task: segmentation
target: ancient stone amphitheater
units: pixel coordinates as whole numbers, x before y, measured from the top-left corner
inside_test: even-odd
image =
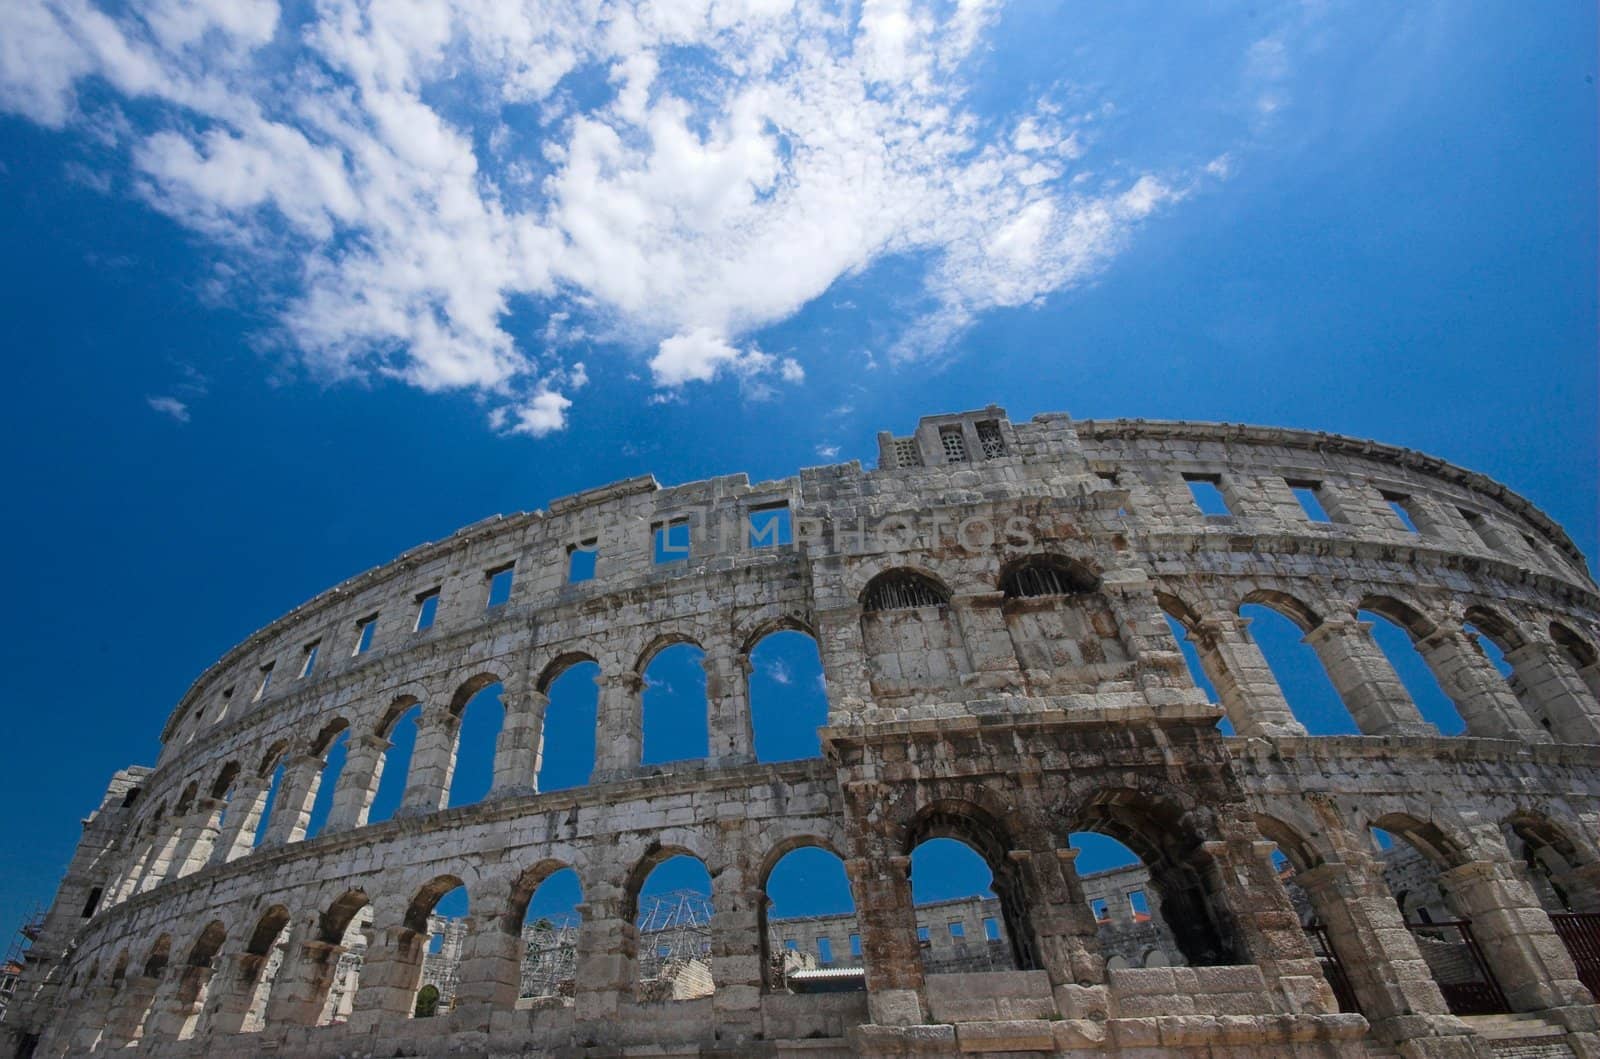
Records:
[[[1333,435],[1246,426],[1042,416],[1017,425],[993,409],[923,419],[910,437],[880,436],[877,469],[847,463],[755,485],[740,474],[668,488],[637,478],[473,525],[332,588],[251,636],[203,673],[169,715],[157,764],[118,772],[92,816],[31,952],[5,1026],[21,1055],[106,1053],[325,1056],[1119,1054],[1129,1056],[1600,1056],[1600,1014],[1591,997],[1600,949],[1600,598],[1579,551],[1552,520],[1503,485],[1421,453]],[[806,978],[775,958],[765,890],[772,864],[808,844],[837,853],[849,874],[858,957]],[[755,761],[747,678],[751,648],[771,632],[794,629],[816,637],[829,701],[818,757],[774,765]],[[931,960],[907,879],[911,852],[932,838],[959,838],[988,864],[999,921],[971,946],[1004,956],[983,966]],[[683,853],[703,861],[712,882],[695,989],[645,989],[639,886],[656,864]],[[1139,855],[1170,960],[1111,959],[1069,835],[1109,834]],[[641,765],[641,675],[657,651],[685,641],[704,649],[710,746],[703,760]],[[1239,611],[1263,604],[1297,623],[1360,734],[1309,736]],[[548,686],[576,663],[599,664],[598,756],[587,787],[538,791]],[[584,892],[562,989],[524,996],[525,909],[543,879],[572,867]],[[445,809],[463,704],[496,683],[505,708],[488,797]],[[1459,715],[1460,735],[1426,721],[1372,630],[1377,621],[1400,625]],[[439,895],[464,885],[471,913],[454,927],[451,989],[432,1018],[418,1001]],[[400,810],[383,823],[366,822],[397,719],[422,706]],[[305,837],[328,746],[343,733],[349,748],[321,834]],[[1195,498],[1215,492],[1226,513],[1205,513]],[[575,557],[594,557],[594,577],[574,578]]]

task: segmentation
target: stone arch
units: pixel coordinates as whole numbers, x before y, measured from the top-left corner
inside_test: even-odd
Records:
[[[1382,593],[1370,593],[1361,597],[1356,606],[1355,611],[1368,611],[1384,618],[1406,631],[1414,641],[1425,638],[1438,630],[1439,625],[1418,606],[1390,594]]]
[[[1576,668],[1582,669],[1600,662],[1600,653],[1595,646],[1569,626],[1559,621],[1551,621],[1548,626],[1548,633],[1552,641]]]
[[[1464,613],[1464,621],[1472,625],[1495,644],[1503,653],[1510,653],[1528,642],[1517,624],[1492,607],[1481,604],[1474,604],[1467,607]]]
[[[1600,912],[1600,856],[1572,836],[1576,829],[1537,809],[1517,808],[1500,821],[1512,854],[1522,861],[1541,903],[1550,912]]]
[[[474,675],[459,683],[449,699],[447,710],[450,716],[460,719],[469,701],[481,691],[496,684],[500,684],[504,689],[509,690],[510,684],[509,675],[493,665],[479,665]]]
[[[281,904],[275,904],[270,906],[258,917],[245,946],[245,952],[250,955],[264,957],[269,955],[275,942],[290,923],[291,915],[287,907]]]
[[[170,960],[172,941],[172,934],[164,932],[157,938],[143,964],[143,973],[146,978],[159,978],[164,972]]]
[[[227,936],[227,926],[219,919],[214,919],[208,923],[196,937],[190,948],[184,964],[190,967],[209,967],[218,954]]]
[[[910,566],[897,566],[883,571],[872,577],[861,590],[858,599],[863,612],[869,613],[918,608],[929,606],[947,607],[953,594],[946,584],[932,573]]]
[[[289,748],[289,741],[285,738],[279,738],[269,745],[260,758],[256,773],[259,778],[265,779],[271,775]]]
[[[426,689],[413,685],[408,685],[389,696],[389,703],[373,728],[373,734],[381,738],[388,739],[392,738],[396,726],[415,706],[425,706],[428,700]]]
[[[624,919],[631,923],[636,919],[639,913],[639,898],[642,887],[652,873],[664,862],[680,856],[690,858],[705,866],[714,883],[715,876],[705,855],[691,843],[652,841],[636,859],[626,875],[623,887]]]
[[[1403,839],[1441,870],[1447,870],[1465,863],[1471,859],[1469,841],[1455,835],[1440,824],[1405,811],[1389,811],[1369,820],[1369,825]]]
[[[1126,679],[1132,657],[1121,635],[1120,624],[1100,588],[1100,577],[1083,562],[1053,553],[1035,552],[1008,562],[1000,570],[997,585],[1003,599],[1001,612],[1016,661],[1028,689],[1037,694],[1091,692],[1105,681]]]
[[[1086,562],[1055,553],[1037,552],[1014,559],[1004,564],[1001,568],[996,587],[1008,599],[1089,594],[1100,590],[1100,578]]]
[[[674,630],[658,634],[650,640],[637,656],[632,672],[642,677],[657,656],[672,647],[686,644],[704,652],[705,648],[701,636],[687,630]]]
[[[841,844],[825,836],[810,831],[787,836],[772,844],[767,850],[758,866],[756,878],[763,889],[772,871],[781,860],[790,853],[802,848],[817,848],[843,860],[844,856]]]
[[[417,890],[408,904],[402,921],[404,926],[418,934],[426,936],[429,932],[428,919],[439,902],[445,895],[458,888],[463,888],[467,885],[460,877],[452,874],[442,874],[432,879]]]
[[[786,610],[781,613],[764,617],[745,630],[743,634],[735,637],[739,645],[738,654],[746,659],[762,640],[775,633],[788,631],[802,633],[816,640],[817,634],[813,623],[808,617],[791,611]]]
[[[459,684],[448,700],[442,731],[449,745],[435,748],[435,754],[442,762],[446,804],[452,807],[479,802],[492,790],[494,774],[499,759],[500,737],[505,725],[506,696],[513,691],[508,674],[497,667],[479,665],[475,674]],[[497,697],[490,691],[497,686],[500,690]]]
[[[742,686],[721,689],[725,698],[732,692],[735,704],[735,724],[744,725],[756,762],[775,762],[822,756],[818,730],[827,724],[829,707],[819,638],[804,622],[786,613],[763,620],[741,638],[736,662],[723,677]]]
[[[347,718],[338,716],[325,723],[312,738],[307,747],[309,753],[319,757],[324,756],[328,751],[335,740],[342,734],[351,729],[351,725]]]
[[[330,904],[317,917],[317,937],[321,942],[331,945],[340,945],[346,932],[359,913],[372,902],[364,889],[354,888],[345,891]]]
[[[950,697],[950,691],[971,668],[961,630],[950,605],[951,593],[945,582],[914,566],[894,566],[873,576],[860,591],[860,628],[870,690],[875,700],[942,700]]]
[[[240,763],[236,760],[230,760],[220,769],[216,778],[209,788],[209,795],[212,799],[221,800],[228,797],[242,771]]]
[[[1003,821],[1009,819],[974,799],[946,797],[921,807],[902,830],[901,852],[909,858],[919,845],[931,839],[946,838],[961,842],[979,855],[992,874],[992,887],[999,900],[1006,936],[1010,942],[1014,967],[1020,971],[1040,968],[1038,952],[1032,928],[1025,885],[1020,870],[1007,854],[1018,845]]]
[[[583,921],[587,890],[578,864],[559,856],[548,856],[525,868],[510,882],[504,914],[497,918],[501,939],[491,940],[490,945],[512,944],[502,957],[508,971],[515,966],[517,985],[516,996],[504,998],[567,996],[575,992],[577,976],[577,937]],[[546,884],[562,885],[561,877],[566,875],[577,888],[573,904],[558,911],[548,909],[531,922],[538,896]]]
[[[1279,816],[1256,813],[1254,817],[1255,824],[1265,839],[1273,842],[1288,860],[1296,872],[1304,872],[1319,866],[1326,861],[1323,853],[1304,831],[1303,824],[1290,823]]]
[[[826,968],[838,961],[841,952],[852,953],[852,933],[845,925],[856,926],[853,937],[859,941],[856,897],[844,858],[831,840],[814,833],[792,834],[771,845],[762,859],[756,878],[761,897],[756,903],[757,949],[763,971],[761,983],[764,992],[779,992],[789,988],[789,973],[806,970],[813,959]],[[807,951],[803,942],[792,938],[790,944],[774,945],[777,924],[786,920],[772,918],[775,911],[784,912],[780,896],[773,893],[774,882],[783,883],[788,875],[790,891],[799,881],[805,884],[807,895],[805,916],[818,918],[809,919],[816,952]],[[843,882],[842,907],[825,902],[825,898],[841,896],[834,889]],[[864,978],[846,984],[858,989],[866,987]]]
[[[683,630],[671,630],[655,637],[637,658],[637,699],[640,740],[640,764],[661,764],[708,759],[712,748],[710,663],[701,639]]]
[[[174,817],[180,817],[188,812],[193,806],[199,792],[199,785],[198,780],[191,780],[183,789],[174,807]]]
[[[1312,606],[1291,593],[1279,589],[1267,588],[1256,588],[1240,598],[1238,606],[1259,605],[1274,611],[1294,622],[1305,633],[1309,633],[1322,623],[1323,618]]]
[[[1311,735],[1355,735],[1381,723],[1375,715],[1362,720],[1375,697],[1367,683],[1368,667],[1354,664],[1351,647],[1339,633],[1349,623],[1278,587],[1258,587],[1241,597],[1234,612],[1245,627],[1240,630],[1241,639],[1248,640],[1266,664],[1277,699],[1284,703],[1293,719]],[[1245,610],[1256,606],[1266,613],[1252,615]]]
[[[670,841],[652,842],[629,870],[623,894],[625,928],[622,955],[640,1000],[685,1000],[710,995],[714,990],[711,964],[712,956],[708,933],[670,929],[688,924],[709,927],[709,913],[714,895],[717,868],[690,846]],[[697,884],[666,892],[645,905],[645,891],[655,873],[679,857],[692,861],[703,875],[706,893],[701,894]]]
[[[530,902],[538,888],[547,880],[559,872],[570,869],[579,875],[579,882],[582,887],[582,876],[571,862],[549,856],[522,870],[511,882],[505,905],[505,912],[497,918],[501,929],[508,934],[520,933]]]
[[[548,694],[552,684],[571,668],[586,663],[601,665],[595,656],[584,650],[567,650],[558,654],[541,668],[535,683],[535,690],[541,694]]]
[[[1360,598],[1354,611],[1359,621],[1371,619],[1371,637],[1385,656],[1420,717],[1447,735],[1465,734],[1469,729],[1468,718],[1472,710],[1456,680],[1449,647],[1432,640],[1441,630],[1441,625],[1416,605],[1388,593],[1368,593]]]

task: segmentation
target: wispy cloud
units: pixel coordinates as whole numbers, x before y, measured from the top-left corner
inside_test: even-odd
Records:
[[[184,402],[173,396],[147,396],[146,402],[149,407],[156,412],[167,416],[180,423],[188,423],[190,419],[189,408]]]
[[[895,360],[938,355],[982,312],[1027,304],[1093,276],[1151,214],[1183,199],[1203,170],[1075,181],[1090,145],[1047,99],[1018,114],[977,116],[967,100],[974,68],[1000,3],[968,0],[935,8],[900,0],[867,0],[857,9],[816,0],[696,0],[677,5],[596,0],[451,0],[420,6],[396,0],[327,0],[294,23],[272,0],[144,0],[114,14],[85,0],[15,0],[0,53],[0,108],[123,145],[130,184],[148,204],[219,244],[235,282],[282,292],[277,319],[307,368],[329,379],[387,376],[430,391],[473,389],[487,396],[493,428],[538,437],[564,428],[587,371],[566,362],[575,343],[598,337],[636,350],[663,392],[732,376],[753,400],[804,380],[801,362],[761,351],[748,338],[889,255],[927,259],[921,310],[891,352]],[[113,103],[91,103],[78,86],[92,77],[154,119],[136,128]],[[510,300],[526,295],[550,307],[546,322],[525,334],[510,331]],[[1271,67],[1265,42],[1250,62]]]

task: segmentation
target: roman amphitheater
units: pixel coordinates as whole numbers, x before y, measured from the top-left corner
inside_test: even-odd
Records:
[[[910,436],[879,435],[876,470],[851,462],[755,485],[740,474],[666,488],[643,476],[475,524],[333,587],[252,635],[199,676],[165,722],[157,763],[117,772],[91,816],[31,951],[5,1026],[17,1054],[365,1056],[958,1055],[1600,1057],[1600,594],[1563,529],[1507,487],[1433,457],[1365,440],[1253,426],[1040,416],[1020,424],[993,409],[924,418]],[[828,702],[811,758],[758,761],[749,658],[769,635],[814,637]],[[646,669],[682,644],[703,652],[706,739],[696,759],[645,763]],[[566,752],[545,736],[553,683],[584,666],[598,686],[592,774],[585,785],[540,791],[541,771]],[[801,855],[835,857],[851,894],[849,913],[784,918],[769,909],[769,880],[784,860]],[[955,840],[988,868],[993,892],[939,905],[913,900],[912,859],[922,845]],[[466,706],[493,687],[503,709],[486,797],[448,805]],[[1323,735],[1267,650],[1266,623],[1284,620],[1348,714],[1346,730]],[[682,857],[703,864],[709,892],[664,894],[645,886],[652,873]],[[529,916],[541,885],[575,875],[582,898],[566,920]],[[380,822],[370,810],[408,717],[399,807]],[[1078,868],[1088,837],[1121,842],[1139,863],[1113,872]],[[1411,668],[1435,680],[1447,717],[1411,691]],[[464,890],[466,913],[444,915],[440,898]],[[343,767],[322,784],[336,742]]]

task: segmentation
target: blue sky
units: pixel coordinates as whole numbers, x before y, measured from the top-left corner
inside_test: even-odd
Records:
[[[469,522],[645,470],[670,483],[741,469],[760,480],[832,460],[871,459],[876,429],[908,430],[922,414],[1000,403],[1018,420],[1038,412],[1267,422],[1375,437],[1438,454],[1509,483],[1561,521],[1590,556],[1596,545],[1596,15],[1593,5],[1418,4],[896,3],[473,4],[312,4],[19,0],[0,35],[0,242],[7,377],[5,554],[11,557],[0,685],[12,727],[0,796],[17,808],[0,832],[0,923],[47,897],[111,771],[154,758],[161,721],[192,678],[235,641],[328,585]]]

